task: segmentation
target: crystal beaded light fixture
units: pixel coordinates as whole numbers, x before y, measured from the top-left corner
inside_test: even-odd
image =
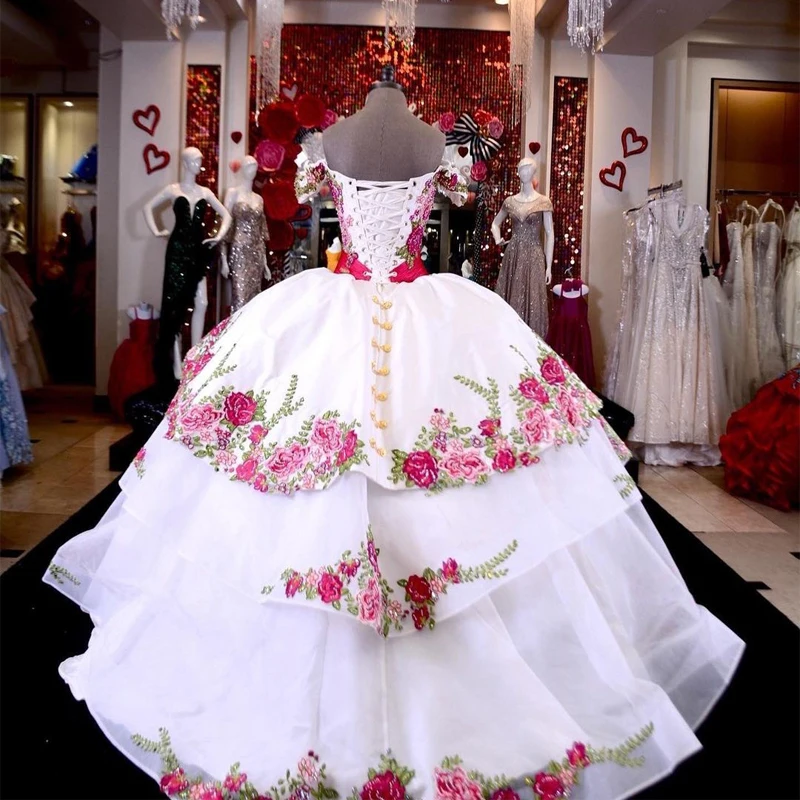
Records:
[[[516,124],[520,119],[522,107],[528,108],[530,104],[530,88],[532,83],[536,6],[535,0],[510,0],[509,6],[510,20],[510,77],[514,100],[512,116],[512,123]]]
[[[257,106],[259,110],[278,94],[280,86],[281,34],[283,24],[284,0],[257,0],[255,41],[257,66]]]
[[[611,0],[569,0],[567,30],[571,44],[579,46],[582,53],[589,49],[593,53],[602,48],[604,33],[604,20],[605,8],[611,6]]]
[[[166,27],[167,37],[171,39],[176,35],[184,18],[188,18],[192,27],[195,28],[198,23],[200,0],[162,0],[161,7],[162,19]]]
[[[397,40],[403,45],[405,50],[410,50],[413,45],[415,33],[415,21],[417,0],[381,0],[385,15],[385,24],[384,41],[386,50],[390,50],[390,33],[393,32]]]

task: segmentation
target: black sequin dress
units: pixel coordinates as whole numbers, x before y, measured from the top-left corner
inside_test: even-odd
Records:
[[[154,367],[157,380],[160,385],[168,386],[175,383],[173,364],[173,350],[175,337],[183,332],[183,327],[190,319],[198,284],[204,278],[213,251],[202,243],[209,236],[205,223],[208,204],[205,199],[198,200],[192,213],[189,200],[182,194],[174,200],[175,226],[167,244],[159,333],[155,348]]]

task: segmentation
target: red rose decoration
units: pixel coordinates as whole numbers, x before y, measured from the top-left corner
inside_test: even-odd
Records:
[[[494,437],[499,431],[501,423],[501,419],[484,419],[479,424],[480,433],[484,436],[489,437]]]
[[[488,124],[488,131],[490,136],[495,139],[499,139],[502,135],[504,131],[504,127],[502,122],[496,117],[492,117]]]
[[[318,590],[322,601],[326,603],[332,603],[341,599],[342,579],[339,575],[324,572],[319,581]]]
[[[587,755],[585,745],[581,743],[575,742],[572,748],[567,751],[568,760],[573,767],[585,767],[590,765],[590,761]]]
[[[523,467],[527,467],[533,463],[531,457],[527,452],[523,452],[520,456],[519,460]]]
[[[360,566],[360,559],[353,559],[351,560],[345,560],[341,562],[338,567],[338,571],[350,578],[355,577]]]
[[[448,133],[454,130],[456,119],[454,112],[446,112],[439,118],[439,128],[444,133]]]
[[[294,597],[297,592],[303,585],[303,578],[299,573],[294,573],[289,579],[286,584],[285,593],[287,598]]]
[[[374,777],[365,784],[360,793],[361,800],[403,800],[406,796],[406,788],[400,779],[391,771],[387,771]]]
[[[417,630],[422,630],[425,626],[430,618],[430,612],[427,605],[423,605],[414,608],[412,612],[412,617],[414,625]]]
[[[432,593],[430,585],[426,579],[416,575],[412,575],[408,580],[405,588],[407,599],[417,604],[424,604],[432,598]]]
[[[509,787],[504,787],[496,791],[491,795],[490,800],[520,800],[519,795],[514,790]]]
[[[470,175],[471,179],[477,182],[480,182],[486,179],[488,172],[487,164],[483,161],[477,161],[471,166]]]
[[[414,451],[407,456],[402,468],[403,472],[413,483],[422,488],[429,488],[435,484],[438,478],[438,468],[437,463],[433,456],[426,451]]]
[[[350,430],[345,437],[344,443],[337,457],[337,466],[340,466],[353,457],[356,451],[358,442],[358,438],[355,430]]]
[[[189,787],[189,781],[187,780],[183,769],[179,768],[173,772],[165,775],[160,779],[160,787],[163,792],[168,795],[174,795],[182,792]]]
[[[280,144],[287,144],[293,140],[300,126],[296,116],[293,104],[289,103],[273,103],[263,109],[259,115],[259,126],[264,137]]]
[[[297,198],[292,184],[287,181],[277,181],[265,185],[262,191],[266,215],[267,217],[278,220],[290,220],[295,214],[298,207]]]
[[[254,399],[240,392],[234,392],[226,398],[224,406],[224,411],[226,419],[235,426],[245,425],[252,420],[256,410],[257,404]]]
[[[539,382],[532,378],[526,378],[518,386],[520,392],[526,399],[533,400],[541,404],[547,404],[549,401],[549,396],[547,392]]]
[[[249,458],[236,468],[236,477],[241,481],[246,482],[250,482],[255,475],[258,463],[255,458]]]
[[[544,360],[541,366],[541,374],[545,381],[550,384],[557,384],[564,383],[566,379],[562,366],[554,356],[547,356]]]
[[[295,237],[294,229],[292,225],[285,221],[268,218],[267,224],[269,235],[269,249],[275,252],[280,252],[288,250],[292,247]]]
[[[507,472],[513,469],[516,465],[516,458],[513,452],[509,449],[501,449],[496,454],[493,460],[493,469],[499,472]]]
[[[260,169],[267,172],[274,172],[280,169],[286,155],[286,148],[282,145],[268,139],[263,139],[256,147],[254,155]]]
[[[442,566],[442,574],[445,580],[455,583],[459,583],[460,579],[458,573],[458,563],[452,558],[445,561]]]
[[[317,97],[313,95],[305,94],[297,98],[295,110],[297,119],[302,127],[309,128],[321,127],[326,111],[324,103]]]
[[[488,112],[484,110],[480,109],[475,113],[474,117],[475,121],[478,125],[482,127],[488,125],[492,118],[492,115]]]
[[[565,792],[564,786],[556,776],[541,772],[535,776],[534,787],[534,792],[543,800],[554,800],[565,796]]]

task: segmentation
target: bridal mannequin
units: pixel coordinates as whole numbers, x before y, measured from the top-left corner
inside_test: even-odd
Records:
[[[372,85],[364,107],[351,117],[343,119],[323,132],[323,144],[327,163],[331,169],[357,179],[373,181],[402,181],[432,172],[440,166],[445,146],[445,135],[416,117],[409,109],[401,86],[394,81],[394,68],[390,65],[383,68],[381,80]]]
[[[271,276],[266,257],[266,243],[269,238],[264,211],[263,198],[253,190],[253,182],[258,170],[258,163],[254,157],[246,156],[243,160],[241,170],[242,180],[240,186],[229,189],[225,198],[225,206],[230,213],[233,221],[230,242],[225,242],[220,249],[221,277],[232,279],[232,312],[236,312],[260,292],[262,275],[269,281]]]
[[[166,384],[180,379],[182,358],[180,334],[185,313],[191,309],[191,325],[190,340],[193,347],[202,337],[206,311],[208,303],[205,273],[208,262],[207,247],[213,247],[225,238],[231,225],[231,215],[209,188],[197,185],[197,175],[202,171],[202,154],[198,148],[188,147],[181,154],[182,171],[180,182],[168,185],[144,206],[143,212],[147,226],[155,237],[169,238],[167,249],[161,308],[161,326],[156,346],[155,369],[159,383]],[[167,202],[171,203],[176,213],[176,224],[172,232],[158,227],[153,211]],[[205,226],[203,220],[206,206],[210,206],[221,218],[219,230],[214,237],[204,237]]]
[[[506,198],[491,226],[492,235],[496,244],[507,245],[496,288],[497,293],[511,305],[535,333],[544,338],[547,332],[548,321],[546,287],[551,282],[554,244],[552,206],[549,199],[537,191],[537,164],[532,158],[524,158],[519,162],[517,170],[521,185],[518,194]],[[503,240],[500,228],[510,214],[513,220],[511,240]]]

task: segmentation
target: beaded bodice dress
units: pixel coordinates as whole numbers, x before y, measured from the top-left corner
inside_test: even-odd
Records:
[[[266,272],[266,247],[269,237],[262,203],[255,205],[242,201],[234,203],[231,213],[233,221],[230,234],[231,241],[228,256],[232,285],[232,312],[238,311],[261,291],[262,279]]]

